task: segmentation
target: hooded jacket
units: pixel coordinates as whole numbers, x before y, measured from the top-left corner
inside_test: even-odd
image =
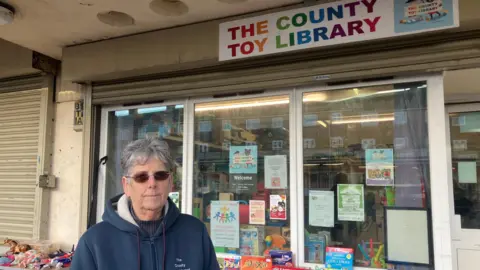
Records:
[[[213,245],[204,224],[196,218],[181,213],[174,203],[169,198],[162,223],[156,233],[151,237],[137,225],[128,208],[128,198],[124,195],[120,195],[107,202],[106,210],[102,217],[103,221],[90,228],[80,239],[72,261],[71,270],[180,270],[219,270]],[[113,209],[116,204],[118,210]]]

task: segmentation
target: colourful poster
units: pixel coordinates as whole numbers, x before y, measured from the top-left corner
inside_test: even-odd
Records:
[[[338,220],[345,221],[352,221],[365,222],[364,196],[364,186],[360,184],[338,184],[337,192],[338,202]]]
[[[353,249],[347,248],[343,248],[327,247],[326,250],[326,268],[329,269],[353,270],[353,264],[354,260]]]
[[[212,241],[215,247],[220,247],[239,248],[239,201],[211,201],[211,219],[210,223],[211,229],[211,235]]]
[[[286,195],[270,195],[270,219],[275,220],[273,219],[280,220],[286,220],[287,218],[287,199]]]
[[[450,27],[455,24],[455,19],[454,0],[394,0],[395,33],[415,32],[441,28],[442,27]]]
[[[275,156],[265,156],[265,166],[264,170],[265,174],[265,188],[270,189],[287,189],[287,182],[288,177],[287,168],[287,155],[277,155]]]
[[[334,191],[309,190],[309,225],[319,227],[334,227]]]
[[[249,224],[260,225],[265,225],[265,216],[266,206],[265,201],[255,200],[250,200],[249,203]]]
[[[255,145],[253,146],[231,146],[230,151],[229,170],[230,174],[257,174],[257,146]]]
[[[366,184],[369,186],[394,186],[394,164],[393,149],[367,149],[365,153],[366,167]]]

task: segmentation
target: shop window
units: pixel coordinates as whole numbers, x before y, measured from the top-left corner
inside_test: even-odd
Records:
[[[161,106],[112,111],[108,111],[107,152],[108,160],[106,166],[105,185],[104,187],[105,201],[119,194],[123,193],[122,183],[121,181],[123,173],[120,162],[122,152],[128,143],[135,140],[150,137],[162,138],[168,142],[171,154],[177,166],[174,176],[174,183],[170,195],[180,209],[180,200],[182,185],[182,180],[183,132],[184,109],[183,105],[172,105],[170,106]],[[99,203],[105,203],[101,201]]]
[[[478,154],[480,147],[480,112],[471,111],[473,112],[450,113],[450,131],[452,156],[454,207],[455,214],[461,216],[461,229],[480,229],[480,189],[479,182],[480,168],[478,165]]]
[[[290,227],[292,212],[290,208],[289,177],[290,152],[289,147],[290,132],[289,127],[289,96],[274,96],[248,99],[197,104],[195,108],[194,140],[193,205],[193,214],[206,224],[215,247],[217,254],[230,254],[262,256],[272,249],[290,250]]]
[[[324,264],[326,257],[325,247],[336,247],[353,249],[354,266],[391,269],[389,264],[385,262],[385,236],[386,224],[384,214],[385,207],[409,208],[426,210],[430,208],[430,196],[426,82],[418,83],[400,84],[329,91],[303,93],[303,160],[304,250],[305,263]]]

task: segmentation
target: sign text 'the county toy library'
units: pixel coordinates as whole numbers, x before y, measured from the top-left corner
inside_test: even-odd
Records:
[[[458,0],[346,0],[274,13],[220,24],[219,43],[219,60],[223,61],[311,48],[369,40],[384,38],[456,27],[459,25],[458,12]]]

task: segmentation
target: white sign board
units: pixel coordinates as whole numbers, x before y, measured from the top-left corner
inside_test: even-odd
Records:
[[[416,0],[412,1],[402,0],[345,0],[285,11],[234,21],[222,23],[219,28],[219,60],[222,61],[326,46],[391,37],[455,27],[459,27],[458,10],[458,0]]]

